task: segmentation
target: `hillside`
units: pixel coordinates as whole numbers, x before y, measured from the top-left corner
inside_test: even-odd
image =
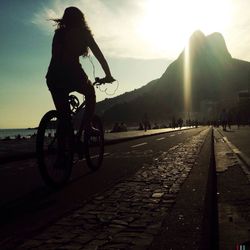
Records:
[[[141,87],[141,88],[133,90],[134,91],[127,92],[123,94],[113,98],[106,98],[106,99],[102,101],[97,103],[96,111],[99,115],[103,115],[103,113],[111,108],[116,105],[124,103],[128,103],[139,97],[145,93],[147,93],[151,91],[154,87],[155,83],[159,80],[157,79],[155,80],[153,80],[144,86]]]
[[[168,66],[166,70],[160,78],[152,81],[146,85],[139,89],[132,91],[111,99],[107,99],[97,104],[97,111],[108,124],[116,121],[133,122],[139,121],[143,116],[146,112],[151,120],[169,120],[173,116],[177,116],[189,112],[205,116],[207,114],[201,114],[202,110],[202,102],[207,101],[216,103],[220,110],[225,104],[224,100],[231,102],[236,99],[238,91],[249,89],[250,76],[250,63],[242,60],[232,58],[227,48],[226,43],[223,37],[220,33],[216,33],[206,36],[200,31],[196,31],[190,38],[189,47],[189,64],[191,80],[190,98],[190,105],[188,108],[184,106],[184,67],[186,59],[185,56],[185,50],[181,52],[178,58]]]

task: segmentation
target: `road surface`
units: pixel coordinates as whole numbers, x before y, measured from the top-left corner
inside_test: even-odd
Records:
[[[71,180],[67,186],[61,190],[54,192],[45,186],[40,176],[35,159],[9,163],[2,166],[0,170],[0,194],[1,200],[0,207],[1,225],[0,246],[11,241],[13,244],[17,244],[21,240],[28,237],[64,215],[69,211],[77,208],[84,201],[90,200],[93,195],[104,191],[126,178],[133,175],[139,169],[146,165],[152,164],[153,159],[155,159],[163,153],[185,141],[191,140],[191,138],[207,128],[202,127],[196,129],[179,131],[137,139],[114,145],[107,146],[105,149],[105,157],[103,165],[101,169],[94,173],[88,170],[85,161],[79,162],[74,168]]]

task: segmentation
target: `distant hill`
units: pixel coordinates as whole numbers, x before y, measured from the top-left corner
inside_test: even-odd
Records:
[[[187,109],[191,112],[202,113],[202,102],[207,101],[216,103],[221,107],[233,101],[236,97],[238,92],[249,88],[250,74],[250,63],[248,62],[232,58],[227,48],[224,38],[220,33],[216,33],[206,36],[200,31],[196,31],[190,38],[189,47],[189,64],[191,80],[191,88],[190,92],[191,98],[191,106]],[[136,90],[132,91],[111,99],[107,99],[97,104],[97,111],[108,124],[116,121],[133,122],[139,122],[146,112],[151,120],[157,121],[171,119],[172,116],[177,116],[187,111],[184,106],[184,80],[185,50],[183,50],[177,59],[169,65],[161,77]]]

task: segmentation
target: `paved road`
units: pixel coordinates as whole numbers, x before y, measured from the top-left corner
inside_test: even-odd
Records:
[[[107,189],[133,174],[145,165],[151,165],[154,159],[155,159],[171,148],[191,138],[206,128],[199,128],[194,130],[178,131],[130,141],[106,147],[106,154],[103,166],[98,172],[92,173],[88,170],[84,160],[79,164],[74,169],[71,181],[65,188],[57,192],[52,192],[44,186],[37,169],[36,163],[32,160],[21,161],[17,163],[13,163],[5,164],[0,170],[0,191],[1,201],[0,208],[2,224],[0,230],[1,233],[0,238],[1,243],[7,242],[18,243],[18,239],[22,239],[41,228],[54,221],[66,213],[66,212],[78,207],[84,201],[90,200],[93,195]]]
[[[11,140],[0,140],[0,166],[5,163],[18,160],[25,160],[30,158],[35,157],[35,149],[36,139],[37,138],[33,137],[29,139]],[[122,132],[112,133],[105,133],[104,138],[105,136],[105,143],[111,145],[109,144],[119,143],[131,139],[158,134],[170,132],[175,131],[180,131],[179,127],[175,129],[169,128],[165,128],[161,129],[153,129],[145,131],[143,130],[138,130]],[[190,129],[192,127],[182,127],[181,131],[182,130]]]

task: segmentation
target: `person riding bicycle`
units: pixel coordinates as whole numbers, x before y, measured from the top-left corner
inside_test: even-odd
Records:
[[[79,56],[87,56],[90,49],[99,62],[106,76],[102,81],[109,83],[115,81],[111,74],[109,66],[104,56],[96,42],[86,21],[83,13],[77,7],[69,7],[65,9],[62,19],[53,19],[57,24],[57,28],[54,35],[52,45],[52,56],[46,76],[47,84],[52,96],[56,108],[59,114],[59,124],[58,131],[62,136],[70,130],[70,106],[68,100],[69,93],[75,91],[79,92],[85,96],[86,104],[85,117],[83,126],[86,132],[90,132],[96,130],[91,126],[90,122],[95,110],[96,99],[94,87],[83,69],[79,61]]]

